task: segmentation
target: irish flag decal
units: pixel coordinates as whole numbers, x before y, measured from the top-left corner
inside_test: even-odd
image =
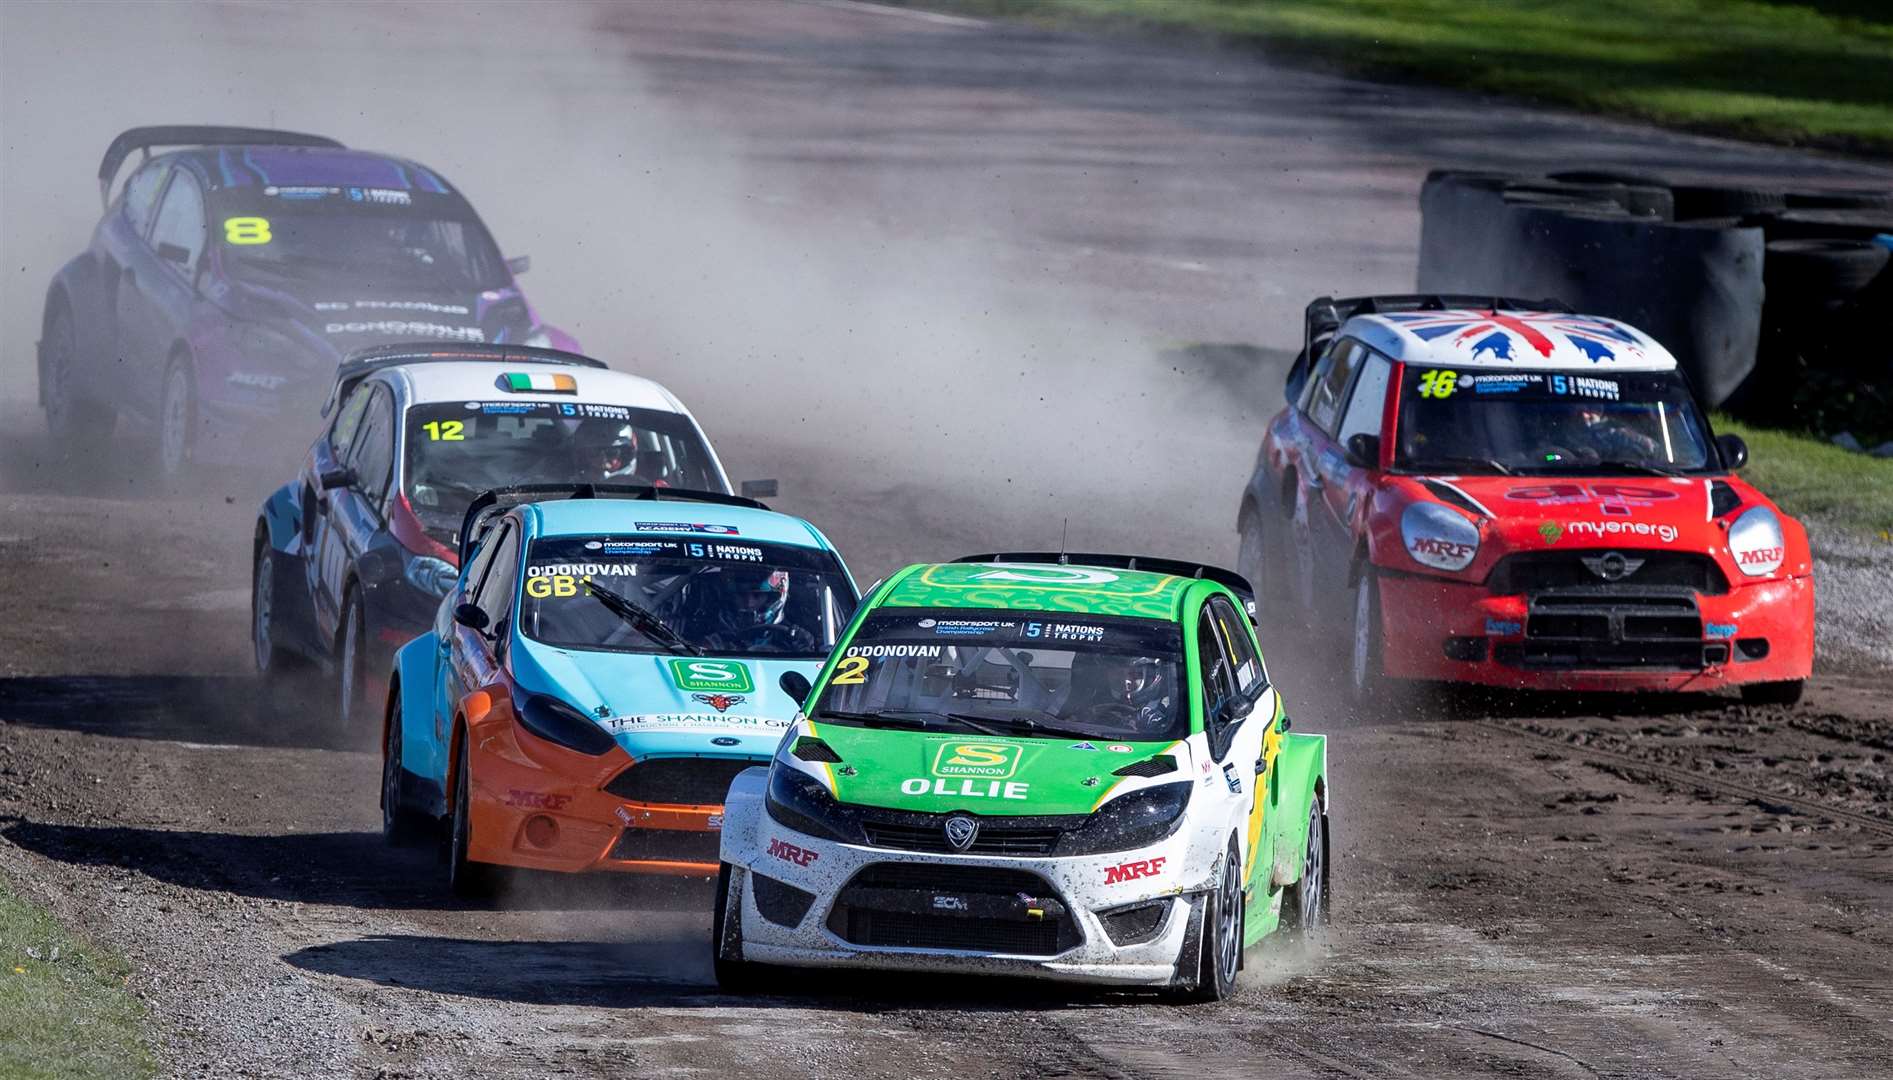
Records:
[[[526,392],[577,394],[577,383],[572,375],[561,373],[535,373],[507,373],[501,377],[501,387],[510,392]]]

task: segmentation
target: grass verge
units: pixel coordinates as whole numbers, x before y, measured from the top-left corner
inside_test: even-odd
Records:
[[[1848,451],[1803,434],[1751,426],[1719,414],[1713,421],[1717,434],[1739,434],[1750,446],[1750,462],[1741,475],[1795,516],[1813,515],[1844,528],[1888,542],[1893,540],[1893,461]]]
[[[21,900],[0,878],[0,1079],[9,1080],[126,1080],[150,1075],[154,1068],[142,1044],[143,1009],[124,986],[130,970],[122,957],[72,937],[47,913]]]
[[[1893,95],[1887,94],[1887,71],[1893,70],[1893,5],[1880,0],[1653,0],[1261,0],[892,0],[912,6],[1017,18],[1047,26],[1189,33],[1265,47],[1277,55],[1364,75],[1418,80],[1704,131],[1774,141],[1893,153]]]

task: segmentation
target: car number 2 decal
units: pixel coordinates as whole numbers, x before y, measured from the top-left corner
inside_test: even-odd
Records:
[[[871,661],[865,656],[850,656],[842,659],[837,666],[831,682],[837,685],[853,685],[865,683],[865,674]]]
[[[269,219],[252,216],[238,216],[224,219],[225,241],[233,245],[261,245],[270,243],[272,239]]]

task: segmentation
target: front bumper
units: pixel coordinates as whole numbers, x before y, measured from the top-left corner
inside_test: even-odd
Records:
[[[1497,596],[1482,585],[1417,575],[1382,573],[1380,584],[1385,673],[1393,677],[1537,690],[1705,690],[1748,683],[1805,679],[1812,671],[1815,593],[1811,576],[1737,585],[1720,595],[1687,590],[1571,590]]]
[[[1190,842],[1185,830],[1149,848],[1090,856],[1047,858],[941,855],[837,843],[788,830],[762,812],[747,835],[726,835],[723,858],[739,868],[743,959],[780,965],[1013,975],[1124,986],[1164,986],[1175,982],[1181,956],[1196,947],[1197,920],[1215,868],[1190,866]]]

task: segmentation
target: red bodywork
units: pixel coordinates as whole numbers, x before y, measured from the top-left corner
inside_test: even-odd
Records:
[[[1732,474],[1666,476],[1416,475],[1391,471],[1402,364],[1395,364],[1379,430],[1380,460],[1354,465],[1335,439],[1292,405],[1270,423],[1248,507],[1273,505],[1297,544],[1288,558],[1291,570],[1313,577],[1302,586],[1320,607],[1344,616],[1353,581],[1370,565],[1379,580],[1383,674],[1393,677],[1548,690],[1699,690],[1739,684],[1805,679],[1812,672],[1815,598],[1806,530],[1756,489]],[[1471,526],[1466,535],[1419,538],[1417,547],[1450,563],[1464,558],[1470,531],[1478,538],[1470,563],[1455,571],[1422,564],[1402,533],[1403,514],[1416,503],[1436,503]],[[1781,551],[1741,552],[1752,564],[1780,564],[1762,576],[1745,573],[1730,545],[1730,526],[1755,507],[1768,507],[1780,519]]]

